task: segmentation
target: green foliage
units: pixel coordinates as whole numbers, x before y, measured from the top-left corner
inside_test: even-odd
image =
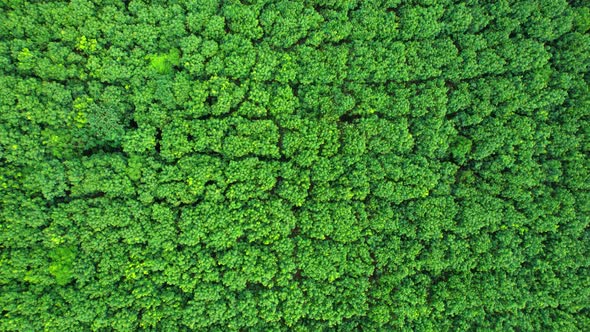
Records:
[[[0,1],[0,331],[586,331],[590,325],[590,206],[590,148],[589,133],[590,6],[587,1],[545,0],[500,1],[390,0],[62,1]]]
[[[76,256],[74,249],[70,247],[59,247],[50,251],[49,255],[51,262],[49,265],[49,273],[53,275],[57,284],[61,286],[66,285],[74,276],[74,263]]]
[[[151,54],[146,56],[150,63],[150,68],[161,74],[168,74],[172,73],[174,66],[178,66],[180,62],[180,51],[177,49],[171,49],[168,53],[160,54]]]

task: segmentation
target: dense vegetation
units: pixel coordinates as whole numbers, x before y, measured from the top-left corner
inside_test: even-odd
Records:
[[[590,329],[590,101],[588,85],[590,58],[590,3],[583,0],[295,0],[121,1],[109,0],[35,1],[3,0],[0,9],[0,331],[119,331],[144,330],[269,331],[376,330],[455,331],[581,331]]]

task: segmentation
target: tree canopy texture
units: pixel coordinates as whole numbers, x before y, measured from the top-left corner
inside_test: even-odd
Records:
[[[0,6],[0,331],[590,331],[590,90],[590,2],[583,0],[108,0],[37,1],[2,0]]]

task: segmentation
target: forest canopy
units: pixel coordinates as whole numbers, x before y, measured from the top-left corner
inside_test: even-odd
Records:
[[[1,0],[0,6],[0,331],[582,331],[590,329],[590,90],[590,3],[582,0],[162,0],[97,0],[41,1]]]

